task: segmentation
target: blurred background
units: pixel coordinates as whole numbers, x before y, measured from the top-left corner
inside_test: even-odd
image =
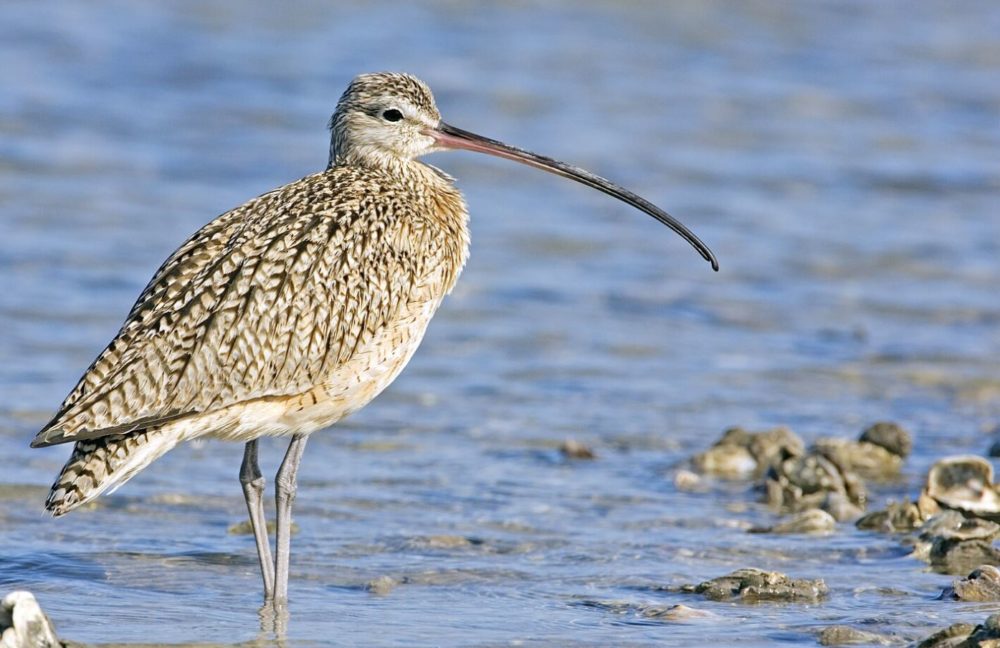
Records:
[[[301,471],[292,567],[292,640],[395,644],[482,645],[725,642],[737,622],[747,645],[803,640],[824,623],[871,620],[905,633],[984,616],[982,611],[931,600],[950,579],[929,572],[890,539],[857,532],[850,524],[821,540],[747,536],[740,527],[770,516],[743,485],[705,493],[679,492],[670,471],[730,426],[789,425],[808,441],[821,435],[853,436],[876,419],[896,420],[914,433],[915,450],[902,479],[878,497],[913,495],[929,464],[944,454],[986,452],[1000,418],[1000,5],[993,2],[569,2],[200,2],[7,2],[0,7],[0,590],[31,588],[68,639],[92,642],[239,642],[256,638],[259,582],[252,537],[232,532],[245,515],[237,474],[242,447],[214,442],[177,449],[91,510],[53,521],[41,514],[44,496],[70,448],[29,451],[27,444],[121,323],[134,299],[163,259],[202,223],[260,193],[325,167],[328,145],[325,124],[341,92],[357,72],[410,71],[432,86],[445,121],[573,163],[622,183],[680,218],[714,249],[722,265],[718,275],[676,236],[647,217],[603,195],[511,163],[458,152],[428,159],[457,178],[472,212],[472,259],[406,372],[381,398],[343,424],[313,436]],[[732,608],[658,592],[657,586],[696,582],[748,564],[826,579],[834,594],[822,607]],[[685,602],[726,616],[725,622],[677,627],[589,602]],[[571,437],[595,449],[596,461],[570,462],[556,448]],[[384,597],[370,594],[365,584],[384,575],[402,584]],[[271,476],[285,444],[266,443],[261,462]]]

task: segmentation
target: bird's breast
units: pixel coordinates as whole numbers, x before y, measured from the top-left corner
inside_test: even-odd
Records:
[[[429,322],[447,294],[452,290],[468,256],[469,240],[464,202],[455,189],[444,195],[433,195],[421,207],[404,217],[395,217],[384,227],[378,260],[367,271],[361,272],[352,290],[357,294],[351,301],[361,305],[355,320],[360,323],[353,335],[358,337],[350,356],[330,369],[319,385],[289,402],[286,412],[277,422],[282,434],[326,427],[362,408],[389,386],[406,366],[421,343]],[[389,315],[383,318],[375,316],[375,310],[389,308]]]

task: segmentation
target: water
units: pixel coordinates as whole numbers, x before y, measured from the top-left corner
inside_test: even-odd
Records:
[[[257,639],[259,583],[251,537],[226,533],[246,516],[236,476],[242,448],[215,442],[176,449],[93,510],[50,521],[40,505],[69,448],[29,451],[27,443],[117,327],[159,261],[203,222],[255,195],[323,167],[327,152],[325,120],[348,80],[357,72],[401,68],[428,80],[448,122],[576,163],[624,183],[683,219],[718,253],[723,270],[716,275],[684,243],[650,219],[602,195],[522,167],[465,153],[434,157],[434,162],[458,178],[474,213],[472,260],[404,375],[369,408],[309,441],[296,513],[289,637],[295,645],[644,645],[812,643],[817,627],[845,622],[915,638],[954,621],[982,621],[989,607],[933,601],[950,577],[932,573],[890,539],[842,526],[829,538],[747,536],[743,528],[775,519],[747,485],[719,485],[703,495],[675,490],[671,470],[730,426],[788,424],[805,437],[853,436],[874,419],[900,420],[916,437],[903,481],[875,489],[875,504],[916,492],[927,467],[942,454],[985,451],[1000,413],[1000,214],[1000,5],[988,2],[809,3],[502,3],[295,3],[5,3],[0,9],[0,277],[0,590],[34,590],[64,636],[80,642],[231,643]],[[658,587],[702,580],[750,565],[826,580],[833,594],[821,605],[729,605],[663,592]],[[671,625],[601,603],[668,604],[681,602],[720,615],[712,621]],[[597,461],[566,462],[555,448],[566,437],[593,445]],[[364,584],[383,575],[404,582],[385,597],[368,593]],[[267,441],[261,461],[272,475],[284,447]]]

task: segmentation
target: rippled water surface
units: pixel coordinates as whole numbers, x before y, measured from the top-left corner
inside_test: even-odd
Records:
[[[858,2],[643,3],[573,2],[470,4],[204,2],[4,3],[0,10],[0,457],[0,590],[31,588],[67,638],[83,642],[245,642],[260,638],[259,583],[252,537],[228,532],[246,516],[237,476],[242,448],[217,442],[179,447],[94,508],[55,521],[41,514],[45,493],[70,449],[29,450],[27,444],[118,325],[159,262],[203,222],[251,197],[322,167],[327,157],[326,120],[346,82],[357,72],[401,68],[427,80],[448,122],[583,165],[633,188],[684,220],[717,252],[723,268],[717,275],[681,241],[650,219],[602,195],[522,167],[466,153],[433,160],[457,178],[471,206],[474,244],[467,270],[404,375],[372,405],[339,426],[313,435],[301,472],[293,548],[290,638],[295,645],[621,645],[813,642],[816,629],[844,622],[915,638],[956,620],[981,621],[986,607],[933,600],[952,577],[932,573],[890,537],[859,532],[848,523],[822,538],[747,535],[746,527],[776,519],[747,484],[719,484],[700,494],[676,489],[673,470],[730,426],[789,425],[808,440],[824,435],[853,437],[875,419],[896,419],[915,433],[915,450],[899,483],[874,488],[874,504],[915,493],[929,464],[946,453],[986,452],[1000,408],[1000,3]],[[832,595],[816,606],[717,604],[663,590],[751,565],[827,581]],[[644,618],[640,606],[682,603],[719,616],[686,624]],[[568,437],[593,446],[595,461],[566,461],[556,448]],[[267,475],[275,471],[284,443],[267,441],[261,458]],[[402,584],[380,597],[365,584],[386,575]]]

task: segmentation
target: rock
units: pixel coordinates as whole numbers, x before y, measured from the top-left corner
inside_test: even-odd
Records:
[[[797,514],[785,521],[769,527],[754,527],[749,530],[750,533],[799,534],[819,534],[831,532],[836,526],[837,521],[828,512],[818,509],[808,509]]]
[[[365,588],[370,593],[380,596],[388,595],[393,589],[399,585],[399,582],[387,575],[382,575],[368,582]]]
[[[763,474],[771,464],[785,457],[804,453],[804,443],[786,427],[779,427],[759,432],[751,432],[739,427],[733,427],[726,430],[721,438],[708,450],[695,456],[691,463],[697,472],[735,480]]]
[[[787,427],[781,426],[768,430],[751,434],[748,447],[759,467],[760,474],[770,466],[785,457],[804,454],[805,446],[802,440]]]
[[[891,453],[903,459],[907,458],[912,450],[912,442],[911,435],[899,425],[893,422],[877,422],[864,430],[858,440],[880,446]]]
[[[704,489],[704,484],[702,479],[697,473],[687,470],[682,470],[677,471],[674,477],[674,485],[678,490],[688,492],[696,492]]]
[[[817,455],[790,457],[772,466],[766,477],[767,502],[773,507],[791,510],[804,508],[803,503],[809,501],[816,504],[829,491],[846,492],[846,488],[838,468],[827,459]]]
[[[939,514],[944,510],[936,500],[923,491],[920,492],[916,503],[917,507],[925,521]]]
[[[585,600],[580,602],[581,605],[606,611],[618,615],[634,615],[646,619],[664,622],[681,623],[694,622],[704,620],[716,620],[720,617],[714,613],[690,607],[682,604],[668,605],[640,603],[624,600]]]
[[[989,518],[993,517],[1000,518],[1000,495],[993,483],[993,468],[989,461],[979,456],[955,456],[940,460],[933,465],[928,474],[924,491],[930,497],[943,507],[966,512],[979,517]]]
[[[957,511],[946,510],[930,518],[921,526],[919,537],[924,540],[932,540],[939,537],[944,539],[965,540],[991,540],[1000,535],[1000,525],[990,521],[977,518],[966,517]]]
[[[959,541],[938,538],[931,546],[929,556],[930,564],[938,570],[950,574],[965,573],[975,565],[1000,565],[1000,551],[993,545],[992,541],[976,540]]]
[[[827,438],[817,440],[813,447],[816,452],[825,456],[844,469],[858,473],[862,477],[875,480],[885,481],[898,477],[903,465],[903,458],[881,446],[865,441],[851,441],[843,439]]]
[[[945,629],[933,634],[916,644],[916,648],[1000,648],[1000,614],[992,614],[982,624],[975,626],[965,623],[957,623]]]
[[[646,605],[637,606],[636,611],[639,615],[646,618],[679,623],[693,621],[708,619],[718,619],[717,615],[710,612],[694,608],[681,604],[670,605],[672,606]]]
[[[1000,536],[1000,525],[989,521],[976,518],[967,518],[957,511],[944,511],[925,522],[918,533],[914,556],[926,560],[937,570],[954,574],[967,573],[982,564],[1000,565],[1000,551],[993,546],[994,539]]]
[[[771,466],[766,475],[765,482],[766,497],[768,504],[775,508],[792,512],[822,507],[829,493],[837,493],[844,496],[848,501],[858,507],[863,507],[866,497],[863,483],[857,475],[843,469],[828,458],[820,454],[810,454],[802,456],[792,456]]]
[[[823,580],[792,579],[785,575],[777,572],[769,572],[754,568],[742,568],[728,575],[716,578],[697,585],[682,586],[681,591],[701,594],[710,600],[719,601],[737,600],[746,603],[769,602],[798,602],[815,603],[826,597],[828,589]]]
[[[955,580],[952,586],[944,590],[940,598],[945,599],[979,602],[985,602],[1000,601],[1000,570],[991,565],[981,565],[971,572],[967,577]]]
[[[869,645],[883,646],[900,643],[900,638],[861,630],[849,626],[837,625],[825,627],[819,634],[818,641],[822,646]]]
[[[42,610],[33,595],[26,591],[13,591],[0,601],[0,648],[61,648],[63,645],[57,637],[52,623]]]
[[[820,504],[821,509],[829,514],[838,522],[853,522],[862,516],[864,512],[862,508],[849,499],[847,495],[837,492],[829,492],[825,496]]]
[[[898,503],[890,503],[886,509],[872,512],[860,518],[855,525],[860,529],[891,533],[912,531],[918,528],[930,517],[940,512],[940,507],[930,497],[922,497],[916,502],[908,500]]]
[[[581,442],[572,439],[568,439],[559,445],[559,450],[563,457],[568,459],[587,460],[592,460],[596,458],[596,453],[588,446]]]
[[[715,444],[716,446],[723,445],[731,445],[749,448],[755,437],[761,434],[768,433],[769,431],[755,433],[747,430],[740,426],[733,426],[724,430],[722,436]]]
[[[734,445],[716,445],[706,451],[695,456],[691,462],[695,470],[703,474],[729,479],[738,479],[747,478],[753,475],[757,469],[757,464],[749,450],[745,447]]]
[[[915,648],[955,648],[966,645],[965,643],[976,627],[967,623],[956,623],[927,637],[916,644]]]
[[[977,626],[970,635],[967,641],[967,645],[971,647],[992,648],[1000,647],[1000,614],[992,614],[981,624]]]

